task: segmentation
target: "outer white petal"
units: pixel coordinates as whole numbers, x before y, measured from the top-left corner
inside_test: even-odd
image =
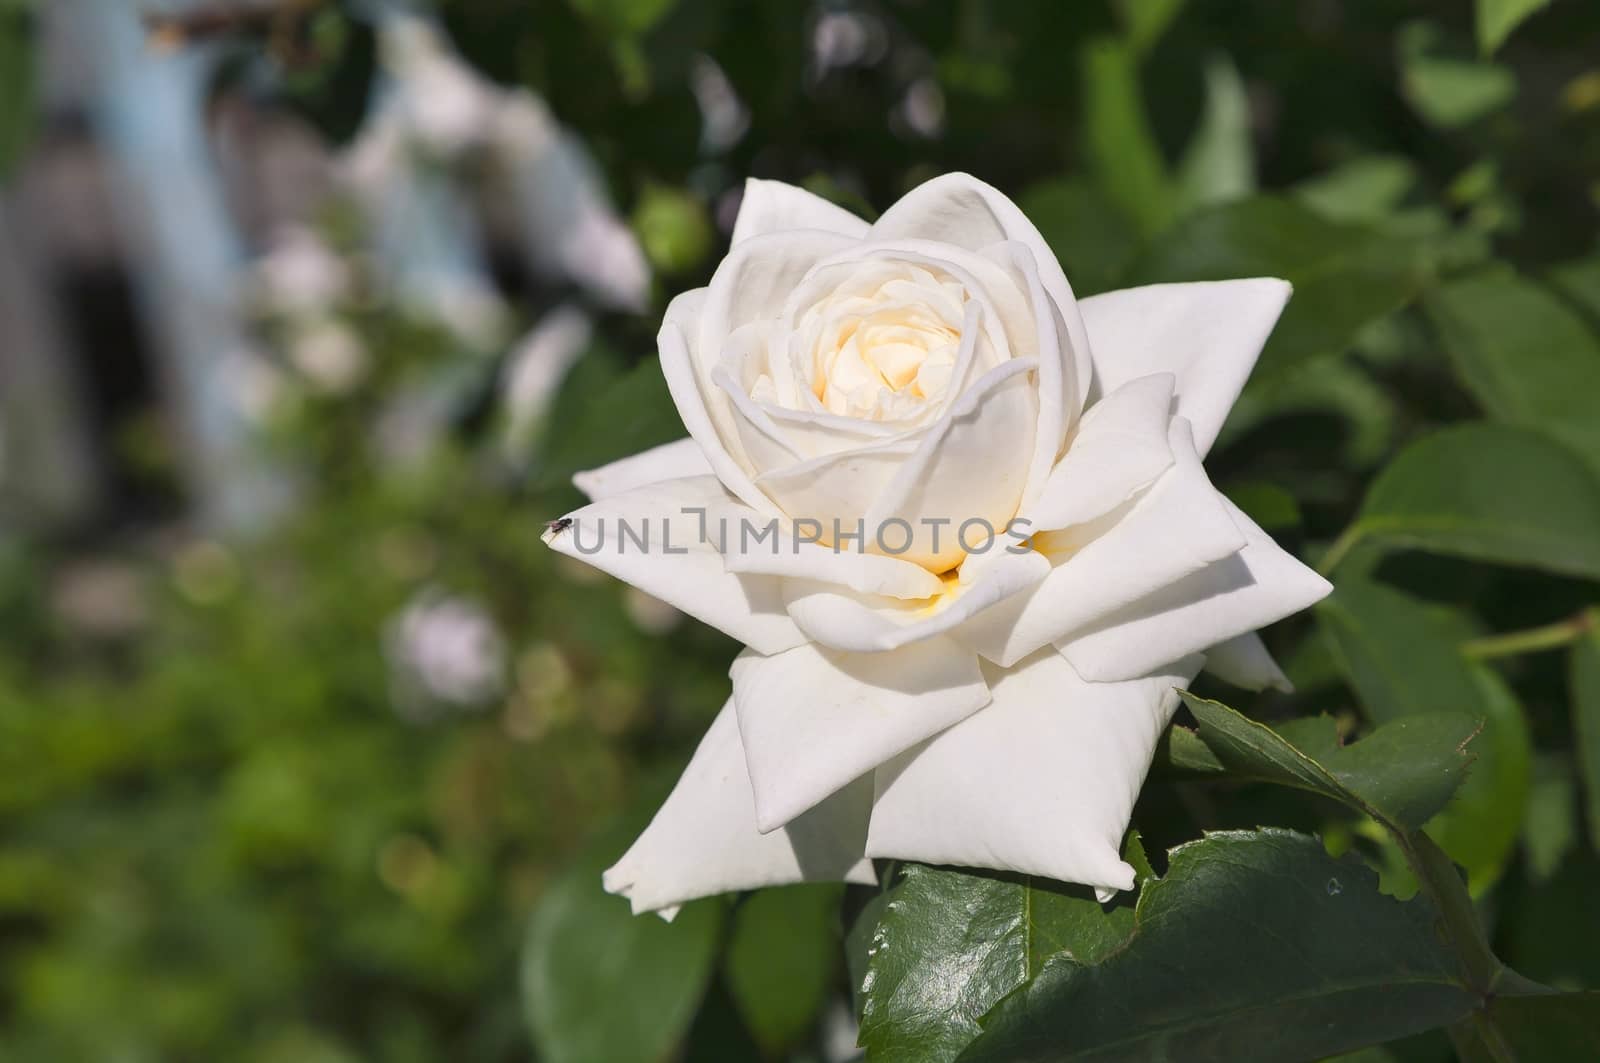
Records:
[[[543,539],[555,549],[607,572],[763,652],[779,652],[807,641],[785,611],[779,578],[727,572],[717,544],[721,523],[736,530],[742,521],[758,522],[758,516],[729,495],[716,478],[707,476],[663,481],[602,499],[552,524]]]
[[[1203,662],[1195,656],[1139,679],[1117,684],[1087,683],[1055,652],[1045,649],[1012,669],[991,673],[992,704],[879,768],[867,850],[868,856],[1003,869],[1116,891],[1133,887],[1134,870],[1119,858],[1120,844],[1156,743],[1177,705],[1176,689],[1188,683]]]
[[[770,515],[778,512],[766,495],[754,485],[744,465],[729,448],[728,441],[732,436],[731,429],[726,436],[718,425],[708,404],[708,393],[694,365],[683,328],[674,319],[670,309],[658,336],[661,366],[675,405],[692,439],[697,443],[716,476],[726,488],[756,511]],[[726,421],[725,397],[719,394],[716,398],[723,408],[722,418]]]
[[[1114,681],[1145,672],[1156,662],[1195,652],[1257,629],[1311,606],[1333,590],[1330,583],[1283,550],[1242,512],[1223,499],[1248,544],[1236,556],[1225,559],[1056,642],[1060,650],[1083,675],[1096,680]]]
[[[1092,342],[1096,378],[1100,394],[1107,394],[1131,379],[1157,372],[1173,372],[1177,378],[1177,413],[1193,422],[1197,446],[1202,457],[1209,451],[1256,361],[1292,290],[1286,281],[1269,278],[1161,284],[1107,293],[1082,300],[1079,307]]]
[[[713,471],[698,443],[689,437],[670,443],[661,445],[595,469],[577,473],[573,478],[573,484],[594,502],[643,486],[667,480],[696,476],[713,475]]]
[[[863,850],[871,796],[870,779],[859,779],[781,830],[763,834],[756,830],[754,804],[731,697],[708,731],[679,782],[643,834],[603,878],[606,890],[629,897],[635,913],[673,907],[690,900],[720,893],[802,881],[843,881],[870,884],[877,880]]]
[[[1210,484],[1198,459],[1185,419],[1171,421],[1168,438],[1175,464],[1125,512],[1116,511],[1090,524],[1039,538],[1039,549],[1049,555],[1053,568],[1037,587],[974,616],[953,633],[956,638],[990,660],[1008,666],[1066,634],[1097,621],[1238,552],[1247,543],[1223,497]],[[790,606],[802,628],[809,625]],[[1154,663],[1185,656],[1179,652]]]
[[[736,245],[754,236],[794,229],[815,229],[863,239],[871,228],[866,221],[818,196],[801,188],[778,181],[749,178],[746,182],[731,242]]]
[[[929,180],[906,194],[879,217],[870,232],[870,240],[912,238],[948,242],[977,252],[1003,241],[1014,240],[1024,244],[1031,252],[1043,286],[1060,313],[1079,404],[1085,399],[1093,370],[1090,346],[1092,339],[1081,318],[1077,302],[1059,262],[1039,232],[1014,203],[997,189],[965,173],[951,173]],[[1067,411],[1069,419],[1077,414],[1076,408]]]
[[[850,654],[807,645],[769,657],[746,651],[733,664],[734,700],[755,800],[757,828],[767,831],[783,825],[895,755],[964,718],[988,703],[991,696],[975,655],[944,639],[932,639],[887,654]]]
[[[1257,634],[1251,631],[1206,649],[1206,671],[1229,683],[1242,689],[1258,691],[1271,688],[1285,693],[1292,693],[1294,688]]]
[[[1168,434],[1175,381],[1171,374],[1157,374],[1132,380],[1098,402],[1084,414],[1066,454],[1052,471],[1038,500],[1023,512],[1037,530],[1059,529],[1099,518],[1126,502],[1158,478],[1174,462]]]

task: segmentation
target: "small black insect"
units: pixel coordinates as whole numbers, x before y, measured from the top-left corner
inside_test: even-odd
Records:
[[[572,518],[568,517],[557,519],[546,523],[547,534],[558,534],[572,527],[574,522]]]

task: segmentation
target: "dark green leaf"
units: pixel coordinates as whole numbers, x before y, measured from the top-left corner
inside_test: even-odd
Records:
[[[1600,256],[1591,256],[1554,267],[1548,272],[1548,281],[1559,293],[1577,307],[1587,318],[1591,327],[1600,328]]]
[[[1573,646],[1570,667],[1570,684],[1574,733],[1573,739],[1579,777],[1584,789],[1591,842],[1596,851],[1600,853],[1600,612],[1591,612],[1596,624]]]
[[[1428,293],[1424,303],[1462,380],[1491,418],[1552,436],[1589,460],[1591,467],[1600,471],[1600,417],[1595,416],[1594,397],[1600,394],[1600,339],[1577,313],[1541,286],[1503,270],[1448,283]]]
[[[1422,896],[1404,903],[1378,892],[1375,874],[1354,858],[1333,859],[1315,838],[1280,830],[1216,833],[1172,850],[1168,875],[1145,886],[1137,904],[1135,933],[1125,946],[1094,964],[1055,959],[1031,983],[1010,995],[984,1018],[984,1032],[961,1057],[963,1061],[1150,1060],[1310,1059],[1392,1039],[1459,1019],[1469,1012],[1475,999],[1461,984],[1456,959],[1438,937],[1436,911]]]
[[[1413,548],[1475,560],[1536,568],[1574,576],[1600,579],[1600,484],[1591,468],[1570,449],[1530,430],[1500,425],[1470,424],[1442,430],[1409,446],[1376,478],[1332,562],[1358,540],[1389,547]]]
[[[1370,718],[1379,724],[1424,715],[1455,713],[1484,727],[1471,746],[1477,760],[1450,806],[1427,823],[1427,829],[1450,857],[1468,869],[1474,890],[1485,888],[1501,870],[1521,830],[1530,777],[1531,743],[1527,723],[1512,693],[1492,670],[1464,658],[1459,646],[1471,631],[1455,618],[1382,585],[1352,579],[1339,582],[1333,594],[1316,608],[1339,664]]]
[[[1494,1042],[1503,1049],[1492,1054],[1477,1046],[1463,1054],[1464,1063],[1498,1063],[1509,1058],[1521,1063],[1567,1063],[1594,1058],[1600,1043],[1600,991],[1527,995],[1499,995],[1492,999],[1480,1024],[1492,1026]]]
[[[776,1055],[791,1046],[813,1026],[827,999],[839,953],[838,917],[842,888],[834,885],[799,885],[757,891],[746,899],[735,912],[726,960],[726,986],[752,1034],[767,1051]]]
[[[1466,747],[1481,725],[1463,713],[1450,712],[1406,717],[1390,721],[1351,746],[1340,746],[1333,719],[1324,717],[1294,721],[1279,733],[1222,704],[1185,694],[1183,699],[1199,724],[1199,736],[1232,776],[1257,779],[1307,790],[1352,806],[1402,833],[1419,827],[1446,805],[1461,783],[1472,758]]]
[[[561,392],[585,396],[581,402],[557,402],[543,446],[540,481],[546,487],[567,483],[574,473],[602,465],[687,435],[672,400],[658,362],[651,358],[618,375],[602,358],[590,356],[579,361]]]
[[[1024,876],[977,873],[912,865],[908,869],[874,937],[865,984],[861,1039],[875,1061],[922,1063],[953,1059],[978,1032],[978,1018],[1006,994],[1037,974],[1049,957],[1063,953],[1090,963],[1125,941],[1132,927],[1132,911],[1125,907],[1106,908],[1095,901],[1092,890]]]
[[[851,982],[852,1003],[858,1023],[865,1004],[864,986],[879,925],[887,911],[890,903],[898,891],[900,883],[897,876],[896,881],[869,899],[862,907],[848,933],[845,942],[845,956]]]
[[[1076,295],[1083,297],[1112,289],[1138,247],[1139,236],[1133,224],[1097,186],[1082,180],[1053,180],[1030,187],[1019,199],[1019,206],[1040,231],[1070,279]]]
[[[605,835],[550,884],[532,916],[523,953],[522,984],[527,1020],[541,1059],[559,1063],[648,1063],[668,1057],[687,1031],[712,974],[725,907],[718,900],[685,905],[670,924],[655,915],[633,916],[627,901],[602,890],[601,873],[621,852],[636,825],[630,822]]]
[[[1296,289],[1262,356],[1256,374],[1272,374],[1314,355],[1344,351],[1363,325],[1410,302],[1421,278],[1415,248],[1367,228],[1333,222],[1297,202],[1265,196],[1197,212],[1165,231],[1129,270],[1128,284],[1275,276],[1290,281]]]
[[[1302,520],[1298,504],[1292,494],[1278,485],[1262,481],[1254,481],[1230,486],[1224,491],[1227,497],[1261,527],[1269,531],[1278,531],[1298,527]]]

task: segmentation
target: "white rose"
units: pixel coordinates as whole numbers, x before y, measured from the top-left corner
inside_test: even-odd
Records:
[[[553,524],[545,539],[746,643],[732,668],[733,693],[656,819],[604,879],[639,911],[667,909],[698,896],[804,879],[872,880],[872,857],[1005,869],[1091,885],[1105,894],[1134,885],[1118,848],[1159,734],[1201,664],[1244,686],[1285,684],[1253,631],[1324,597],[1330,585],[1281,549],[1209,483],[1200,465],[1286,300],[1290,286],[1276,279],[1157,285],[1077,301],[1056,259],[1018,208],[992,187],[955,173],[917,187],[871,225],[793,186],[749,181],[729,254],[708,285],[671,303],[659,338],[662,368],[690,436],[577,478],[595,503]],[[1007,536],[985,548],[981,529],[1015,522],[1032,549]],[[776,519],[783,533],[777,544],[742,532]],[[833,520],[849,534],[863,521],[866,543],[834,541]],[[972,520],[966,551],[955,533]]]

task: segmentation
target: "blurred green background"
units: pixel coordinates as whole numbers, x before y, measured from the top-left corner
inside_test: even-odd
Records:
[[[770,0],[458,0],[439,4],[0,1],[0,1057],[21,1060],[425,1060],[850,1058],[855,1037],[843,937],[868,895],[800,888],[693,909],[669,929],[598,893],[598,871],[641,821],[726,696],[732,642],[541,547],[542,522],[576,506],[571,473],[683,434],[654,363],[654,326],[668,297],[705,282],[725,245],[745,176],[789,179],[870,216],[921,179],[964,169],[1012,194],[1046,234],[1080,295],[1143,282],[1270,274],[1293,280],[1297,293],[1209,464],[1214,481],[1300,556],[1315,558],[1346,529],[1376,471],[1434,429],[1483,416],[1539,432],[1589,476],[1600,475],[1594,408],[1600,389],[1600,8],[1586,0],[1461,3],[1370,0]],[[1595,567],[1532,554],[1518,568],[1357,547],[1327,608],[1268,633],[1301,693],[1233,701],[1263,718],[1328,710],[1350,730],[1410,697],[1490,717],[1469,799],[1435,836],[1471,874],[1505,961],[1540,981],[1600,985],[1597,897],[1600,647],[1538,654],[1460,653],[1482,635],[1564,624],[1552,647],[1587,631]],[[1157,773],[1135,820],[1153,851],[1216,827],[1295,824],[1395,870],[1377,835],[1304,797],[1244,788],[1202,793]],[[1413,1045],[1416,1058],[1449,1058],[1442,1041]]]

